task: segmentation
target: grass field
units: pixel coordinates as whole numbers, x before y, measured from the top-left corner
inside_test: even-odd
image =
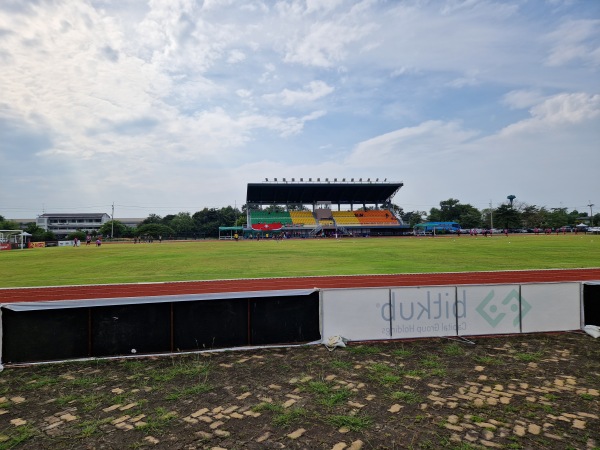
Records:
[[[580,235],[540,236],[529,235],[495,236],[491,238],[453,237],[422,238],[318,239],[274,241],[215,241],[169,242],[146,244],[106,244],[99,248],[94,246],[46,248],[0,252],[0,287],[15,287],[144,282],[337,275],[449,272],[534,269],[585,268],[600,266],[600,236]]]

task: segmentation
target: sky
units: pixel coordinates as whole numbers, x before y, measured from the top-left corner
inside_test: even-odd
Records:
[[[370,178],[405,183],[392,200],[406,211],[428,211],[450,197],[481,209],[506,203],[508,194],[525,204],[588,212],[590,202],[600,209],[600,0],[357,0],[256,1],[252,0],[1,0],[0,5],[0,214],[7,218],[33,218],[45,212],[110,212],[113,204],[115,218],[173,214],[245,204],[247,184],[285,178]]]

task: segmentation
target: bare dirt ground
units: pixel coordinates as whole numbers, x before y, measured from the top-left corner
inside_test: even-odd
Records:
[[[472,338],[473,344],[454,340],[436,339],[355,344],[330,352],[322,346],[259,349],[186,355],[89,361],[7,368],[0,375],[0,448],[55,449],[115,449],[138,448],[183,449],[453,449],[497,448],[514,449],[600,449],[600,341],[580,332]]]

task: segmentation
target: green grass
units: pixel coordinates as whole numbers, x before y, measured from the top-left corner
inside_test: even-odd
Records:
[[[540,352],[536,352],[534,353],[519,353],[515,354],[515,358],[521,361],[526,362],[533,362],[538,361],[542,358],[543,354]]]
[[[346,427],[351,431],[358,432],[364,430],[372,425],[373,421],[370,417],[366,416],[359,416],[337,415],[327,416],[325,421],[338,428]]]
[[[399,400],[404,402],[408,404],[415,404],[420,403],[424,400],[420,395],[414,392],[410,391],[396,391],[391,394],[391,398],[395,400]]]
[[[211,390],[213,388],[209,385],[204,383],[199,383],[199,384],[186,388],[179,389],[166,395],[165,398],[167,400],[174,401],[179,400],[183,398],[196,396],[200,394],[205,393]]]
[[[104,245],[100,247],[57,247],[0,252],[0,287],[40,286],[106,283],[118,283],[305,276],[479,271],[484,270],[573,268],[597,267],[600,260],[600,238],[585,235],[547,236],[516,235],[508,238],[500,237],[474,239],[468,237],[357,239],[324,240],[312,239],[273,241],[201,241],[185,243],[125,244]]]
[[[303,389],[316,394],[318,402],[323,405],[330,408],[346,402],[351,397],[352,393],[348,388],[341,388],[335,389],[333,384],[321,381],[315,381],[313,382],[309,382]]]

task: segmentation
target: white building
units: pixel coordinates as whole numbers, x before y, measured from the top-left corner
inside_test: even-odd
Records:
[[[39,216],[36,221],[37,226],[47,231],[51,231],[58,237],[66,236],[76,231],[82,231],[91,233],[98,230],[105,223],[111,220],[110,216],[105,213],[46,213]]]

